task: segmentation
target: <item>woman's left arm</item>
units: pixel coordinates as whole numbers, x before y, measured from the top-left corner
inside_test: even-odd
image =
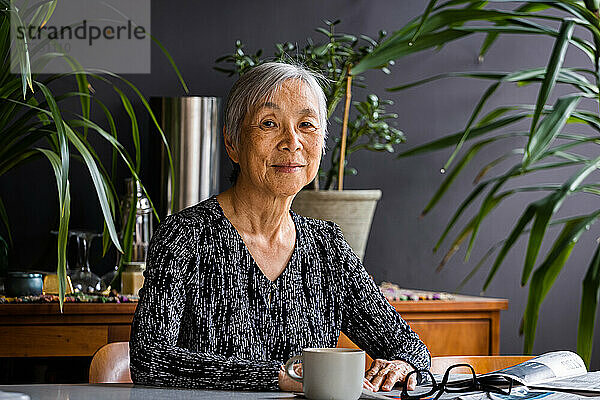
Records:
[[[367,378],[372,379],[377,389],[383,383],[390,383],[384,375],[402,381],[408,372],[413,369],[429,369],[431,360],[430,353],[425,345],[407,323],[387,300],[373,280],[368,274],[361,262],[345,240],[339,226],[335,225],[336,243],[340,252],[345,283],[345,295],[342,330],[351,340],[370,355],[375,361],[367,373]],[[395,363],[390,361],[400,361]]]

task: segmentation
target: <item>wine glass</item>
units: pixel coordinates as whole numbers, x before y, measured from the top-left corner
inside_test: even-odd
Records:
[[[99,294],[107,288],[101,278],[91,271],[89,260],[90,247],[94,238],[103,236],[102,235],[91,231],[79,230],[73,230],[68,232],[71,236],[75,236],[78,246],[78,253],[77,268],[72,271],[70,275],[74,291],[89,294]]]

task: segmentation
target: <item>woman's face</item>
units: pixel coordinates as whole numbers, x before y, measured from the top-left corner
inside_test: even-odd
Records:
[[[243,121],[239,149],[227,144],[228,155],[240,165],[241,172],[237,180],[276,196],[291,196],[296,194],[315,177],[319,167],[324,137],[323,128],[319,123],[317,98],[306,84],[299,80],[288,80],[266,101],[260,102],[247,113]]]

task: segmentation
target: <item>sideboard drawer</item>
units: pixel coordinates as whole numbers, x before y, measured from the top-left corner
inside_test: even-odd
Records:
[[[433,356],[460,355],[488,355],[490,352],[490,320],[471,320],[459,321],[455,320],[445,321],[439,321],[414,321],[410,322],[412,329],[419,334],[420,337],[427,346]]]
[[[31,326],[5,325],[0,327],[0,354],[4,357],[43,357],[66,356],[91,356],[99,348],[108,342],[109,325],[79,325]]]

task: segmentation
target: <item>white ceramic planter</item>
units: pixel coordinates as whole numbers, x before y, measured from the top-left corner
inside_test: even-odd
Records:
[[[376,205],[382,194],[381,190],[374,190],[323,190],[319,191],[303,190],[296,195],[292,205],[292,210],[301,215],[313,218],[332,221],[339,225],[346,239],[362,262]]]

